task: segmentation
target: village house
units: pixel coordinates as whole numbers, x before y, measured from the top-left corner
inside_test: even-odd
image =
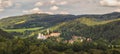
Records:
[[[59,37],[61,33],[51,33],[50,36]]]
[[[47,33],[48,34],[44,35],[40,33],[38,35],[37,39],[47,39],[49,37],[58,37],[62,34],[58,32],[56,32],[50,33],[50,29],[47,29],[46,33],[47,31]]]
[[[46,35],[42,35],[44,34],[39,33],[37,39],[44,39],[44,40],[48,38],[49,37],[59,37],[61,33],[53,33]]]
[[[44,34],[39,33],[37,39],[43,39],[43,40],[47,39],[47,36],[42,35]]]
[[[74,39],[73,41],[72,39],[67,42],[73,44],[74,43]]]
[[[72,39],[63,41],[66,43],[68,43],[66,42],[73,44],[75,42],[83,42],[84,41],[91,42],[93,40],[91,38],[87,38],[80,36],[72,36]]]
[[[91,42],[93,40],[90,38],[85,39],[88,41],[86,42]]]
[[[78,41],[82,42],[87,38],[80,36],[72,36],[72,38],[74,41]]]

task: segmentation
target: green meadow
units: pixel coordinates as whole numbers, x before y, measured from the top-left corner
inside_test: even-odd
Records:
[[[43,27],[38,27],[34,28],[30,28],[18,29],[3,29],[4,31],[11,32],[20,32],[29,31],[33,31],[41,29],[43,29]]]

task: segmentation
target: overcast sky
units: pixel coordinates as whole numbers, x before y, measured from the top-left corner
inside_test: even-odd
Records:
[[[76,15],[80,14],[78,15],[85,14],[103,14],[113,12],[120,12],[120,0],[0,0],[0,18],[4,17],[13,16],[26,14],[37,13],[41,13],[56,14],[76,14],[74,15],[78,14]]]

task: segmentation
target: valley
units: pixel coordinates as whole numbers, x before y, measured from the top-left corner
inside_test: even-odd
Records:
[[[110,54],[119,54],[120,52],[119,47],[120,49],[120,13],[114,12],[115,13],[111,13],[100,15],[63,15],[57,14],[59,15],[40,14],[34,14],[19,16],[15,16],[1,19],[0,22],[0,53],[3,54],[17,54],[21,53],[26,54],[32,53],[34,54],[38,53],[43,54],[47,53],[48,54],[65,54],[72,53],[83,54],[90,53]],[[5,49],[8,48],[8,50]],[[15,48],[12,48],[13,47]]]

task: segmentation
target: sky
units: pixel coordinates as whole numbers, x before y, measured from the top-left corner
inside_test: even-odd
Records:
[[[102,14],[114,12],[120,12],[120,0],[0,0],[0,18],[6,17],[19,15],[30,14],[36,13],[40,14],[41,13],[56,14],[72,14],[76,15],[91,14]]]

